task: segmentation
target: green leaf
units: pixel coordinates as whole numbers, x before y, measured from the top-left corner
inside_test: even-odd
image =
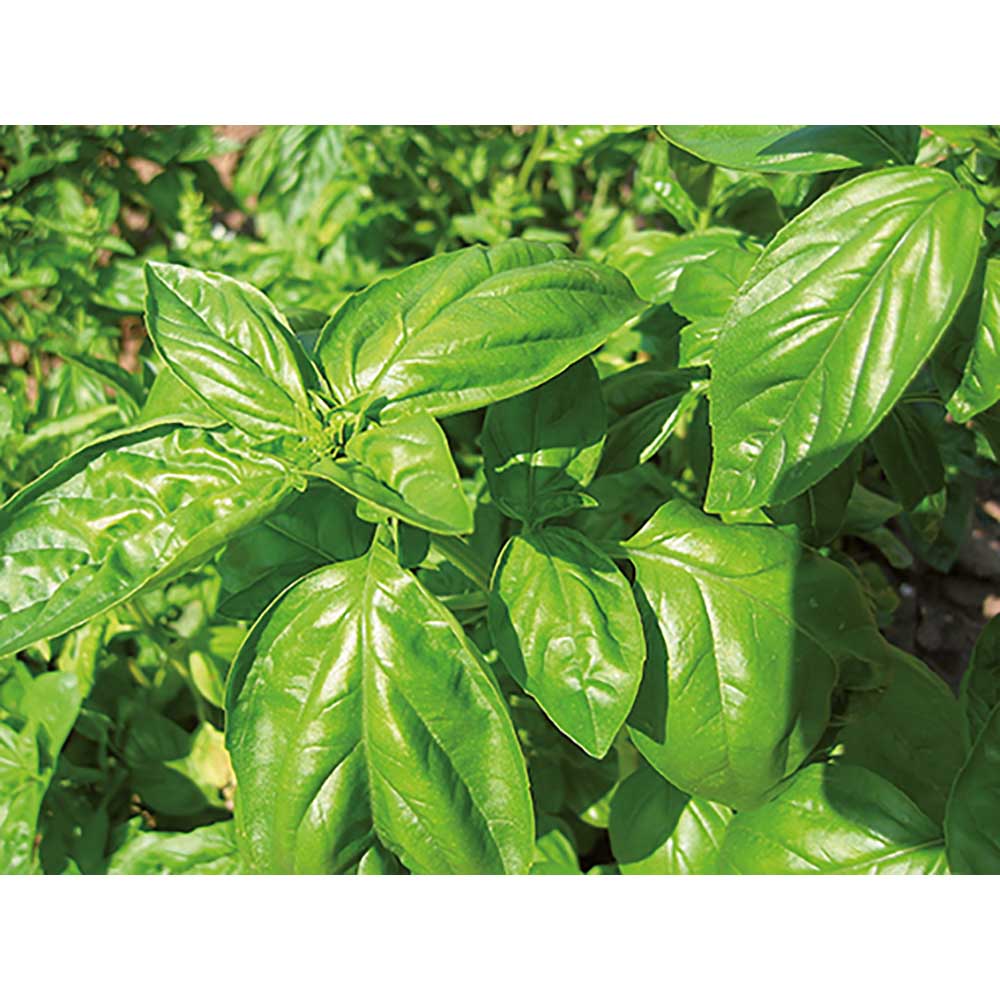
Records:
[[[960,383],[946,404],[949,412],[956,421],[965,422],[990,407],[1000,399],[1000,258],[990,258],[986,263],[983,279],[983,292],[971,348]]]
[[[609,833],[613,852],[623,875],[652,875],[717,874],[720,848],[732,811],[725,806],[704,799],[694,798],[677,789],[647,765],[643,765],[619,786],[612,800]]]
[[[801,771],[771,801],[756,809],[738,814],[729,825],[722,846],[721,871],[726,874],[947,874],[941,830],[904,794],[886,780],[860,767],[816,764]]]
[[[733,169],[798,173],[812,173],[888,163],[908,164],[915,159],[921,131],[918,126],[785,126],[727,125],[723,126],[660,126],[661,133],[678,146],[706,161]]]
[[[128,839],[109,859],[107,875],[229,875],[242,873],[235,837],[235,824],[230,820],[196,828],[188,833],[131,830]]]
[[[612,417],[599,469],[601,476],[621,472],[650,460],[660,449],[685,417],[691,413],[699,398],[698,392],[692,389],[693,371],[663,370],[646,364],[640,364],[610,376],[601,385]]]
[[[836,737],[843,747],[840,761],[861,766],[883,777],[909,796],[926,815],[936,822],[942,822],[950,788],[964,759],[961,712],[957,701],[947,686],[921,662],[901,652],[895,652],[887,689],[868,712],[844,727]]]
[[[227,737],[238,782],[236,814],[242,854],[251,871],[281,873],[330,873],[350,871],[377,841],[418,874],[527,872],[534,848],[534,824],[524,762],[504,704],[480,657],[450,613],[379,544],[368,555],[318,571],[292,587],[258,620],[233,664],[227,698]]]
[[[601,345],[613,331],[640,312],[642,305],[624,276],[608,267],[571,258],[560,246],[514,240],[486,249],[472,247],[418,263],[350,298],[327,324],[316,347],[320,361],[339,401],[362,412],[372,406],[383,407],[385,419],[420,410],[438,416],[474,409],[540,385]]]
[[[830,544],[842,530],[852,495],[856,487],[855,482],[859,467],[859,452],[855,453],[802,494],[783,504],[767,508],[767,515],[776,524],[794,524],[799,530],[799,536],[802,543],[817,547]]]
[[[416,526],[435,533],[451,535],[472,533],[474,523],[472,507],[463,489],[445,435],[437,421],[424,413],[414,413],[382,425],[373,425],[348,440],[345,458],[321,460],[309,470],[310,475],[327,479],[349,493],[382,509],[386,515],[395,515]]]
[[[582,875],[571,831],[566,823],[551,817],[543,815],[539,822],[539,829],[530,874],[535,875]]]
[[[259,438],[320,433],[319,419],[314,415],[308,393],[319,387],[319,377],[286,321],[269,300],[252,286],[220,274],[202,272],[170,264],[151,262],[146,266],[147,294],[147,318],[152,338],[173,374],[205,401],[222,419]]]
[[[358,557],[370,548],[374,527],[356,517],[354,498],[329,484],[319,481],[313,483],[267,520],[232,540],[226,547],[218,564],[224,586],[218,610],[227,616],[244,619],[255,619],[277,595],[295,580],[325,565]]]
[[[968,666],[962,678],[959,701],[964,717],[963,727],[967,749],[974,745],[992,712],[1000,703],[1000,617],[993,617],[984,627],[978,637]]]
[[[982,212],[974,198],[944,173],[920,168],[902,168],[865,175],[830,191],[784,228],[765,250],[730,309],[712,354],[713,376],[709,391],[714,457],[705,509],[714,511],[736,510],[789,500],[822,478],[880,423],[934,349],[964,295],[978,252]]]
[[[237,533],[269,516],[294,486],[290,476],[275,459],[243,452],[232,435],[165,424],[108,437],[63,460],[0,507],[0,654],[19,650],[34,642],[64,633],[156,582],[165,580],[200,562]]]
[[[77,717],[83,698],[76,676],[63,673],[47,673],[31,680],[25,689],[14,718],[10,718],[0,709],[0,874],[31,874],[38,868],[35,850],[36,829],[41,804],[55,771],[56,761]]]
[[[597,373],[590,359],[582,359],[557,377],[531,391],[495,404],[487,410],[481,441],[485,473],[493,499],[505,514],[532,525],[553,516],[562,516],[585,504],[580,495],[593,478],[601,459],[606,430],[606,416]]]
[[[1000,874],[1000,704],[987,718],[964,765],[956,777],[948,803],[945,821],[945,834],[949,864],[954,874]]]
[[[553,723],[591,755],[603,758],[626,719],[641,681],[644,647],[641,622],[627,581],[608,556],[572,528],[549,527],[511,538],[497,560],[489,601],[489,628],[503,663],[523,689],[534,697]]]
[[[847,569],[804,548],[776,527],[724,525],[679,500],[663,505],[625,547],[637,571],[637,594],[646,629],[647,661],[640,691],[628,723],[635,746],[663,776],[684,791],[741,809],[751,806],[804,760],[816,745],[830,718],[830,697],[843,660],[879,661],[886,651],[858,582]]]
[[[226,422],[167,367],[164,367],[155,378],[137,419],[140,425],[159,423],[176,423],[188,426],[209,428],[221,426]]]
[[[928,421],[918,407],[904,403],[896,406],[874,432],[871,440],[877,458],[897,498],[906,509],[913,509],[926,497],[941,490],[945,484],[945,473],[938,445]]]

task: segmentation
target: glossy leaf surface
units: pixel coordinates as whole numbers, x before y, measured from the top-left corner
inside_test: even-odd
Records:
[[[1000,399],[1000,258],[991,258],[986,263],[983,279],[983,292],[972,345],[960,383],[948,401],[948,409],[954,419],[965,422],[990,407]]]
[[[437,416],[476,408],[538,386],[602,344],[610,334],[643,308],[626,278],[609,267],[571,258],[561,246],[514,240],[486,249],[471,247],[417,264],[351,298],[326,325],[316,350],[335,393],[341,402],[361,409],[385,405],[385,418],[421,410]]]
[[[201,272],[171,264],[151,263],[147,267],[147,319],[154,342],[173,374],[206,402],[220,417],[256,437],[272,437],[284,434],[319,434],[319,423],[312,411],[307,390],[319,388],[319,378],[284,318],[261,292],[249,285],[223,275]]]
[[[640,691],[628,725],[637,748],[662,775],[684,791],[738,808],[748,808],[803,761],[828,725],[831,695],[842,659],[878,657],[885,648],[857,581],[846,569],[803,548],[777,528],[723,524],[679,500],[663,505],[626,545],[637,572],[637,591],[646,629],[647,661]]]
[[[332,873],[352,870],[376,841],[393,851],[411,872],[527,872],[534,848],[534,827],[524,762],[507,711],[477,652],[450,613],[378,544],[366,556],[318,571],[294,586],[257,622],[233,665],[227,698],[228,742],[238,780],[237,821],[243,856],[251,871],[285,873]]]
[[[982,212],[974,198],[943,173],[913,167],[867,174],[829,192],[784,228],[766,249],[733,303],[712,353],[713,376],[709,391],[714,457],[706,507],[716,512],[786,501],[820,480],[880,423],[933,350],[963,296],[976,260]]]
[[[778,126],[736,125],[732,126],[659,126],[662,133],[678,146],[709,162],[741,170],[812,173],[888,163],[911,164],[916,154],[920,131],[918,126]]]
[[[39,639],[58,635],[123,601],[154,581],[167,579],[202,560],[236,534],[269,516],[292,489],[292,480],[282,465],[265,455],[244,453],[231,435],[167,424],[143,430],[127,431],[86,448],[63,461],[12,498],[0,511],[0,653],[15,651]]]
[[[886,780],[860,767],[812,765],[795,776],[774,799],[756,809],[737,815],[729,825],[723,842],[721,871],[726,874],[947,874],[941,831],[901,792]]]
[[[462,487],[446,438],[437,421],[425,414],[415,413],[383,425],[374,425],[348,440],[345,458],[323,459],[310,470],[311,475],[327,479],[349,493],[418,527],[440,534],[466,534],[473,530],[473,511]]]
[[[112,875],[221,875],[241,874],[242,870],[237,848],[234,824],[231,820],[197,828],[189,832],[138,831],[132,834],[110,859],[107,874]]]
[[[513,537],[502,552],[494,572],[489,603],[490,630],[503,663],[526,692],[532,695],[556,726],[593,756],[603,758],[624,722],[637,693],[645,650],[640,619],[627,581],[613,562],[582,535],[568,528],[550,527]]]
[[[619,786],[612,800],[609,833],[613,852],[624,875],[649,875],[718,874],[720,848],[733,811],[720,804],[693,797],[677,789],[650,767],[642,766]]]
[[[505,513],[529,524],[570,512],[582,505],[581,491],[590,483],[600,462],[606,431],[606,417],[598,376],[590,359],[582,359],[557,377],[531,391],[495,404],[488,409],[481,438],[485,472],[493,499]]]

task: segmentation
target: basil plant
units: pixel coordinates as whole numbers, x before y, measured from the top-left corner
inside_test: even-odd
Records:
[[[1000,630],[984,631],[958,697],[927,666],[883,637],[884,593],[857,553],[880,550],[891,563],[944,546],[967,468],[1000,455],[1000,176],[997,132],[907,127],[662,127],[655,140],[663,204],[679,230],[635,230],[589,259],[554,243],[515,239],[439,254],[396,271],[346,299],[318,331],[302,329],[253,286],[221,274],[158,261],[145,264],[146,325],[162,365],[133,421],[53,464],[0,509],[0,656],[81,634],[121,606],[210,562],[222,577],[221,611],[243,626],[225,672],[224,741],[235,777],[234,818],[183,832],[138,831],[112,858],[107,870],[338,874],[577,873],[623,874],[1000,872]],[[69,673],[38,675],[0,730],[0,868],[31,871],[38,809],[86,693]]]

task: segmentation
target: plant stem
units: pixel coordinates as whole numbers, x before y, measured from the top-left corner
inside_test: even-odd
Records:
[[[532,144],[519,171],[516,183],[517,189],[522,192],[526,191],[533,171],[545,147],[548,137],[549,125],[540,125],[536,127]]]

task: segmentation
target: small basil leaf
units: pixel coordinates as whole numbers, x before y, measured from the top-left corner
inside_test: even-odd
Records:
[[[644,764],[618,787],[612,799],[609,832],[613,852],[623,875],[659,874],[670,875],[697,874],[705,875],[718,873],[720,851],[726,828],[733,814],[729,807],[703,799],[694,798],[674,787],[649,766]]]
[[[249,285],[226,276],[153,261],[147,265],[147,318],[152,338],[171,371],[225,420],[257,438],[319,432],[319,421],[313,414],[308,392],[319,388],[319,377],[284,318],[263,294]]]
[[[830,191],[785,227],[765,250],[731,307],[712,353],[712,377],[709,392],[714,458],[705,509],[715,511],[737,510],[791,499],[822,478],[880,423],[932,352],[963,297],[977,258],[982,211],[975,199],[944,172],[901,168],[865,175]]]
[[[549,527],[512,538],[501,554],[493,578],[489,606],[490,630],[502,661],[520,686],[536,700],[555,725],[594,757],[604,757],[629,713],[641,679],[644,648],[641,623],[628,583],[612,561],[583,536],[569,528]]]
[[[991,258],[986,262],[981,302],[971,348],[960,383],[948,401],[948,410],[956,421],[965,422],[994,405],[1000,398],[1000,258]]]
[[[493,499],[504,513],[530,524],[549,516],[560,516],[581,505],[571,498],[590,483],[600,462],[606,429],[606,420],[600,385],[594,365],[589,359],[582,359],[557,377],[531,391],[491,406],[487,411],[481,439],[486,477]]]
[[[327,479],[351,494],[376,506],[386,515],[395,515],[420,528],[439,534],[465,534],[473,532],[474,522],[472,507],[464,491],[444,433],[437,421],[425,414],[415,413],[383,425],[374,425],[349,439],[344,458],[322,460],[309,470],[310,475]]]
[[[349,299],[326,325],[316,350],[335,394],[343,404],[364,409],[383,406],[385,419],[421,410],[437,416],[470,410],[538,386],[601,345],[614,330],[639,313],[643,305],[621,273],[605,266],[571,258],[565,249],[557,245],[514,240],[487,249],[472,247],[419,263]]]
[[[914,508],[927,496],[939,492],[945,486],[945,473],[939,448],[927,419],[918,407],[906,404],[898,404],[874,432],[871,439],[875,454],[896,496],[907,510]]]
[[[883,778],[864,769],[847,765],[813,765],[800,772],[770,801],[757,809],[739,813],[730,823],[723,842],[721,872],[727,874],[948,874],[940,828],[925,816],[908,797]]]
[[[367,556],[317,571],[288,590],[254,626],[232,667],[227,695],[227,738],[238,781],[236,817],[242,855],[251,871],[278,873],[333,873],[353,870],[373,845],[380,842],[415,873],[482,873],[527,872],[534,850],[534,823],[524,761],[505,706],[479,655],[453,617],[382,545],[375,545]]]
[[[61,634],[134,595],[144,587],[170,578],[203,560],[237,533],[268,517],[293,488],[293,480],[281,463],[264,455],[246,453],[233,435],[165,424],[108,437],[67,458],[9,500],[0,512],[0,653],[16,651],[36,641]]]

